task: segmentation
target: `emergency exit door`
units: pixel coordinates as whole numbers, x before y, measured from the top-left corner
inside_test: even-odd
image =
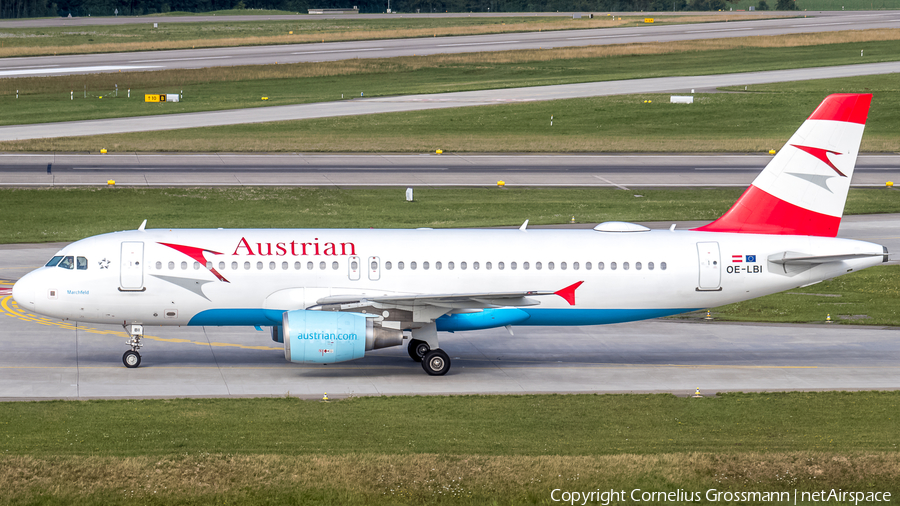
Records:
[[[717,242],[698,242],[697,246],[699,262],[699,282],[697,290],[704,291],[712,291],[721,290],[721,263],[719,246]]]
[[[125,291],[141,291],[144,289],[143,280],[143,272],[144,268],[143,264],[144,242],[123,242],[121,245],[120,278],[120,290]]]

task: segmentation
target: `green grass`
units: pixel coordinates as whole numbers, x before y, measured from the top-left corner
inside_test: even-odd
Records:
[[[414,203],[405,202],[404,188],[355,189],[234,187],[226,188],[149,189],[113,188],[0,189],[0,212],[6,219],[0,233],[0,243],[20,243],[76,240],[101,233],[135,228],[146,218],[149,228],[259,227],[266,228],[381,228],[518,226],[527,218],[531,224],[567,223],[573,215],[579,223],[598,223],[604,221],[713,220],[730,207],[743,190],[738,188],[696,189],[641,189],[641,198],[634,198],[634,192],[604,188],[551,189],[541,188],[416,188]],[[900,193],[885,189],[852,189],[848,201],[846,214],[900,212]]]
[[[289,399],[53,402],[4,404],[0,416],[0,481],[4,504],[375,504],[551,504],[550,491],[640,490],[659,491],[808,491],[834,488],[900,492],[897,417],[900,395],[896,392],[728,394],[706,399],[677,398],[669,395],[564,395],[360,398],[327,403]]]
[[[528,62],[505,56],[498,61],[478,55],[361,60],[327,63],[153,72],[141,72],[10,79],[0,80],[0,124],[7,125],[164,114],[335,101],[360,97],[361,92],[370,97],[491,89],[672,76],[714,74],[890,61],[900,58],[895,40],[780,48],[744,47],[687,50],[692,44],[675,53],[578,58],[564,57],[568,52],[559,52],[560,59],[540,60],[541,51],[530,52],[521,57],[536,59]],[[144,94],[181,93],[185,95],[180,103],[144,103]],[[876,84],[888,92],[896,91],[896,78],[880,76],[856,81]],[[865,48],[865,58],[859,58],[859,48]],[[663,45],[653,51],[668,51]],[[698,109],[678,107],[678,111]]]
[[[812,323],[825,324],[826,317],[830,315],[833,324],[846,324],[884,326],[900,326],[900,265],[873,267],[809,286],[712,309],[711,314],[716,320],[788,323]],[[700,319],[706,316],[705,310],[674,317],[680,319]]]
[[[0,412],[0,455],[61,456],[155,456],[196,453],[299,455],[382,454],[404,455],[431,454],[514,456],[562,455],[567,456],[613,455],[623,453],[642,455],[690,452],[743,452],[846,451],[896,452],[900,422],[900,392],[725,394],[717,398],[693,399],[662,395],[545,395],[505,396],[365,397],[326,403],[285,398],[242,400],[170,400],[4,403]]]

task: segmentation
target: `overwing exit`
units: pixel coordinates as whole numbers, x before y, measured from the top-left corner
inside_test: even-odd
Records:
[[[868,94],[838,94],[828,96],[765,168],[729,211],[712,223],[692,230],[651,230],[638,224],[605,222],[589,230],[516,230],[226,229],[174,230],[145,228],[90,237],[66,246],[43,267],[23,276],[12,289],[17,304],[32,311],[65,320],[124,325],[131,337],[122,360],[127,367],[139,367],[144,325],[270,326],[272,340],[283,344],[286,360],[299,363],[333,363],[362,358],[367,351],[406,344],[409,355],[431,375],[444,375],[450,368],[450,358],[439,346],[439,332],[470,331],[502,327],[591,325],[648,319],[745,300],[813,283],[888,261],[887,248],[877,244],[836,238],[872,97]]]

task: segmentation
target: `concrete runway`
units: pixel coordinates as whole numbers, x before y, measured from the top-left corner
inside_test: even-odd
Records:
[[[694,186],[748,186],[772,157],[767,154],[674,155],[670,154],[537,154],[531,155],[497,154],[195,154],[114,153],[105,155],[75,154],[0,154],[0,186],[105,186],[111,178],[119,186],[225,186],[246,185],[371,187],[376,186],[492,186],[502,179],[509,186],[593,186],[626,188]],[[861,154],[858,159],[853,178],[853,187],[884,186],[886,181],[900,182],[900,154]]]
[[[265,46],[256,46],[82,55],[6,58],[0,59],[0,77],[36,76],[127,71],[154,70],[331,61],[355,58],[387,58],[401,56],[466,53],[505,50],[540,49],[646,42],[658,42],[774,35],[882,28],[897,28],[900,24],[900,11],[879,11],[875,12],[850,12],[804,13],[805,17],[757,19],[712,23],[672,25],[651,25],[634,27],[443,37]],[[166,22],[165,18],[146,22]]]
[[[819,324],[801,325],[741,324],[655,320],[616,325],[581,327],[516,327],[512,337],[504,329],[441,334],[441,344],[454,363],[446,377],[427,377],[419,365],[409,360],[403,347],[377,350],[361,360],[323,367],[285,363],[282,349],[265,333],[242,327],[147,327],[142,367],[132,370],[120,364],[126,341],[121,327],[70,323],[28,314],[17,307],[8,293],[11,281],[45,262],[62,244],[0,246],[0,348],[0,399],[256,396],[340,397],[352,395],[411,395],[551,392],[667,392],[684,395],[699,387],[706,394],[722,391],[837,390],[895,389],[900,387],[900,335],[898,329]],[[900,252],[900,215],[845,216],[838,236],[884,243],[892,252]],[[655,228],[669,227],[667,222],[647,224]],[[680,228],[698,223],[679,223]]]
[[[490,105],[517,102],[542,101],[603,96],[648,93],[687,93],[694,88],[698,91],[711,90],[724,86],[747,85],[844,77],[900,73],[900,61],[866,64],[699,76],[684,76],[503,89],[496,89],[436,94],[398,96],[281,106],[190,113],[23,125],[0,126],[0,141],[140,132],[332,117]]]

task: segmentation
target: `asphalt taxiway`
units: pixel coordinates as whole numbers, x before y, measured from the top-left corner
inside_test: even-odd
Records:
[[[773,156],[768,154],[494,154],[463,153],[429,154],[318,154],[314,153],[256,154],[211,153],[207,154],[115,153],[106,154],[26,154],[0,153],[0,186],[42,187],[57,186],[105,186],[110,179],[118,186],[238,186],[242,185],[371,187],[378,186],[492,186],[502,180],[508,186],[601,186],[622,188],[699,186],[748,186]],[[858,156],[853,179],[853,187],[883,187],[887,181],[900,181],[900,153],[871,153]]]
[[[441,334],[441,344],[454,362],[447,377],[428,377],[401,347],[374,351],[361,360],[326,366],[287,364],[281,346],[251,327],[147,327],[141,368],[128,370],[120,363],[126,340],[122,327],[65,322],[31,314],[16,306],[9,293],[11,281],[40,265],[63,245],[57,244],[0,246],[0,301],[0,399],[190,397],[297,396],[403,395],[567,392],[670,392],[678,394],[725,391],[837,390],[897,389],[900,385],[900,332],[897,328],[849,326],[834,324],[784,325],[657,320],[613,325],[577,327],[515,327],[513,337],[505,329]],[[875,242],[900,252],[900,215],[845,216],[838,236]],[[668,227],[669,222],[647,224],[654,228]],[[679,228],[694,226],[698,223],[678,223]]]

